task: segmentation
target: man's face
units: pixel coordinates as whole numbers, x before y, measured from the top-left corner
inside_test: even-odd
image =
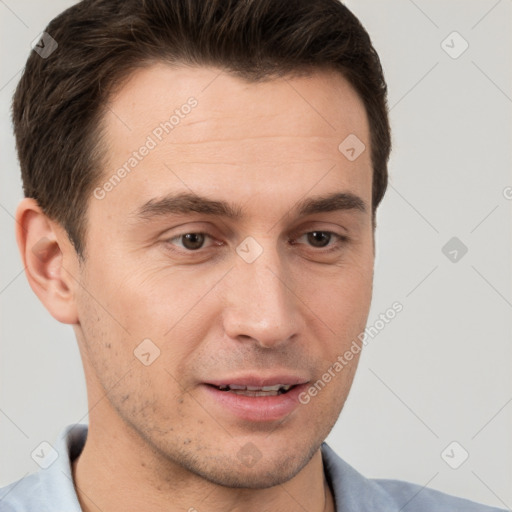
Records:
[[[91,406],[90,424],[133,439],[133,449],[153,456],[152,463],[163,468],[178,464],[211,481],[232,487],[267,487],[289,480],[307,464],[335,423],[348,395],[359,355],[337,372],[332,367],[365,328],[371,301],[374,257],[371,212],[372,175],[368,124],[362,100],[339,74],[329,73],[250,84],[211,68],[172,68],[160,63],[136,72],[112,99],[104,120],[108,157],[103,179],[89,203],[85,262],[76,291],[79,322],[75,327],[85,367]],[[230,205],[241,216],[224,215],[218,206],[209,212],[187,211],[190,201],[174,209],[171,195],[193,194]],[[305,201],[338,193],[352,194],[364,202],[365,212],[353,201],[335,210],[299,212]],[[352,133],[367,146],[355,160],[337,147]],[[233,388],[294,385],[287,393],[218,389],[231,384]],[[297,399],[322,378],[325,385],[305,405]],[[321,377],[331,368],[331,378]],[[111,185],[103,185],[116,173]]]

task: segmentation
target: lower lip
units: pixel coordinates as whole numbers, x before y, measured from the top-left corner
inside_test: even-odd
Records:
[[[300,404],[298,397],[302,391],[306,390],[307,384],[298,385],[291,389],[286,393],[273,396],[256,396],[254,397],[242,395],[227,391],[221,391],[217,388],[206,384],[202,386],[205,390],[216,402],[236,416],[244,420],[256,422],[268,422],[281,420],[294,411]]]

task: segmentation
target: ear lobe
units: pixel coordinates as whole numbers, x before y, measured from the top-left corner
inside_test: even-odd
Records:
[[[16,237],[28,281],[32,289],[52,316],[62,323],[74,324],[78,322],[74,291],[75,282],[64,265],[64,260],[68,265],[74,250],[64,231],[45,215],[35,200],[31,198],[24,198],[18,206],[16,213]],[[74,273],[75,265],[70,265],[74,268],[68,269]]]

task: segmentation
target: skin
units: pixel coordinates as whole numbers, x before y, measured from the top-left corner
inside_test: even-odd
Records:
[[[23,199],[17,210],[17,238],[30,285],[51,314],[59,321],[73,326],[78,341],[87,383],[89,409],[89,432],[85,448],[73,465],[74,480],[83,511],[179,510],[250,511],[334,510],[333,497],[324,475],[320,447],[337,420],[350,390],[359,354],[306,405],[299,405],[281,421],[253,422],[236,417],[213,400],[201,384],[206,380],[252,372],[259,374],[292,373],[316,383],[365,328],[372,298],[374,243],[371,215],[372,169],[370,159],[368,121],[362,101],[344,78],[330,70],[251,85],[215,68],[175,67],[155,63],[132,74],[111,100],[103,121],[109,150],[103,173],[107,180],[168,116],[193,95],[199,103],[104,199],[89,198],[85,262],[81,264],[62,227],[44,215],[33,199]],[[140,222],[133,213],[141,205],[168,192],[193,192],[244,206],[245,218],[234,220],[198,213],[166,215]],[[367,203],[366,213],[353,209],[319,213],[300,218],[293,211],[298,200],[337,191],[354,193]],[[337,147],[352,132],[366,144],[366,150],[351,163]],[[159,348],[161,355],[146,367],[134,355],[134,349],[147,337]],[[250,264],[238,255],[235,248],[249,235],[261,245],[263,253]],[[325,248],[306,235],[317,229],[350,237],[341,244],[334,235]],[[180,234],[205,232],[211,235],[195,253]],[[244,464],[237,455],[243,447],[254,445],[261,457],[254,465]]]

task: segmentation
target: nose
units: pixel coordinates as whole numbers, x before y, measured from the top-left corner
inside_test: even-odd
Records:
[[[251,340],[263,348],[276,348],[292,342],[301,329],[303,320],[300,313],[300,299],[294,292],[295,287],[290,273],[282,263],[276,247],[271,248],[269,243],[254,261],[244,259],[244,252],[235,253],[234,261],[235,267],[229,274],[225,290],[223,317],[224,329],[227,335],[232,339],[245,340]]]

